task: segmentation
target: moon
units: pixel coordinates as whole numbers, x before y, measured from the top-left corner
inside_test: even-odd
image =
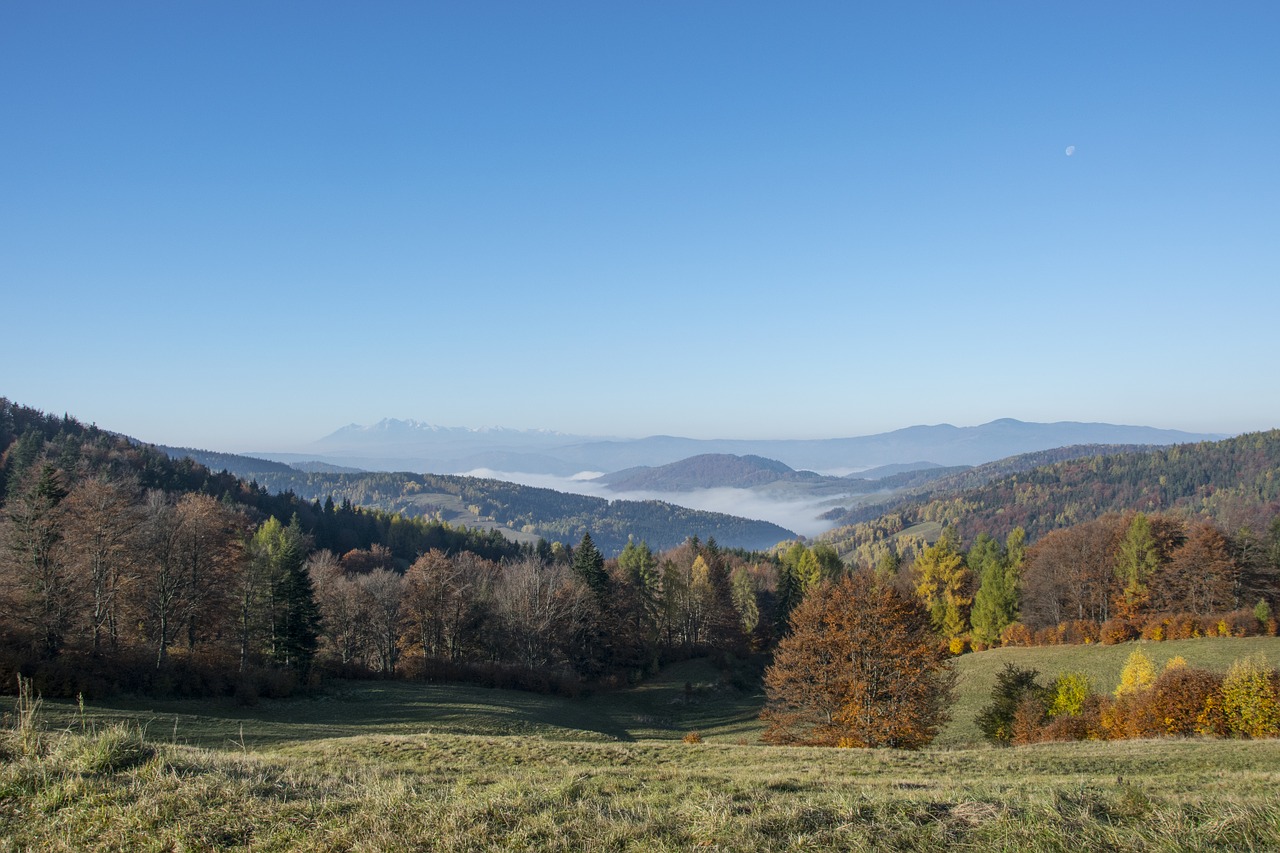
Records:
[[[1068,145],[1065,150],[1065,155],[1069,157],[1073,156],[1076,149],[1074,145]]]

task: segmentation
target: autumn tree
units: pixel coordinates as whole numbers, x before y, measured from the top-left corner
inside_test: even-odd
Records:
[[[1236,609],[1239,574],[1227,537],[1212,524],[1201,522],[1192,525],[1182,545],[1174,550],[1169,561],[1159,574],[1159,583],[1153,586],[1152,599],[1157,612],[1186,612],[1204,615]]]
[[[569,569],[563,562],[547,561],[532,556],[506,565],[496,580],[494,592],[494,609],[500,629],[503,648],[510,659],[529,670],[552,667],[560,662],[561,635],[587,606],[586,598],[589,594],[584,586],[572,582]]]
[[[376,569],[355,579],[357,594],[363,602],[363,608],[370,618],[368,633],[375,656],[375,669],[385,675],[394,675],[399,656],[399,641],[405,585],[405,577],[399,573],[385,569]]]
[[[840,746],[916,748],[929,744],[945,720],[955,679],[931,630],[928,613],[919,602],[877,581],[867,572],[858,572],[816,587],[792,613],[790,634],[781,641],[765,677],[767,703],[761,717],[769,725],[764,737],[769,742]]]
[[[61,651],[80,611],[81,585],[67,564],[64,537],[62,504],[67,495],[61,474],[54,465],[47,463],[38,467],[32,465],[28,476],[10,483],[16,493],[5,506],[0,525],[0,605],[15,621],[29,629],[42,653],[50,657]]]
[[[96,655],[106,647],[114,650],[118,646],[121,606],[132,577],[135,553],[131,547],[140,516],[129,489],[102,478],[90,478],[79,483],[71,491],[64,504],[66,515],[65,532],[70,545],[68,558],[87,589],[86,598],[91,652]]]
[[[1116,544],[1126,528],[1123,517],[1114,514],[1063,529],[1052,531],[1026,550],[1026,556],[1022,571],[1021,620],[1033,628],[1051,626],[1070,620],[1091,620],[1101,623],[1111,618],[1113,600],[1119,593],[1120,586],[1115,570]]]
[[[307,559],[306,568],[312,584],[321,624],[321,637],[326,654],[344,667],[362,660],[372,619],[367,609],[368,601],[360,592],[357,582],[358,575],[352,576],[345,571],[343,561],[326,548],[313,554]]]
[[[155,651],[155,665],[158,670],[168,657],[169,649],[182,625],[182,617],[186,609],[187,577],[181,559],[181,520],[171,497],[158,490],[150,490],[146,496],[139,531],[138,575],[137,594],[134,600],[139,622],[148,643]]]
[[[935,544],[925,549],[914,564],[917,582],[916,592],[927,608],[933,628],[947,638],[961,637],[967,630],[967,608],[973,602],[968,592],[969,572],[965,565],[963,555],[959,552],[953,528],[947,528]]]

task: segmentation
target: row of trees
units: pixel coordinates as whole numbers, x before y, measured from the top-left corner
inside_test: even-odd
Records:
[[[643,543],[629,542],[617,559],[606,561],[588,534],[575,548],[543,544],[495,558],[466,549],[427,548],[407,562],[389,540],[341,552],[315,547],[321,522],[308,533],[296,512],[287,524],[273,514],[255,521],[256,508],[196,491],[175,493],[141,487],[136,479],[88,473],[84,464],[68,473],[46,456],[24,466],[10,465],[9,494],[0,513],[0,631],[6,643],[5,665],[43,676],[42,690],[65,693],[155,684],[145,672],[198,667],[206,676],[189,690],[228,689],[266,669],[306,680],[314,663],[349,674],[471,676],[497,667],[538,674],[517,682],[537,687],[550,681],[613,681],[638,677],[666,659],[766,647],[806,588],[840,570],[833,552],[796,545],[778,559],[733,552],[694,539],[659,555]],[[320,520],[363,513],[327,502],[313,507]]]
[[[768,561],[750,562],[711,543],[693,540],[659,555],[642,543],[629,542],[616,560],[605,560],[588,533],[575,548],[557,547],[498,564],[465,551],[452,555],[435,549],[421,556],[403,573],[385,567],[367,568],[367,561],[320,550],[307,563],[321,615],[321,659],[349,672],[354,668],[390,675],[471,674],[490,672],[496,667],[564,678],[612,681],[635,678],[653,670],[661,661],[707,653],[743,653],[754,644],[767,642],[773,608],[773,569]],[[536,678],[519,683],[540,684]]]
[[[175,497],[157,489],[140,491],[125,484],[94,477],[66,486],[60,471],[49,462],[32,472],[25,487],[17,487],[0,515],[0,627],[13,658],[6,663],[21,667],[68,657],[90,664],[80,672],[90,674],[96,662],[102,668],[149,659],[151,669],[163,669],[176,649],[185,657],[218,661],[220,666],[239,672],[272,664],[306,675],[314,652],[318,624],[304,563],[309,542],[295,521],[286,527],[273,517],[255,528],[241,509],[195,492]]]
[[[1280,594],[1280,517],[1275,517],[1261,537],[1247,528],[1229,534],[1208,521],[1142,513],[1112,514],[1051,532],[1030,546],[1018,527],[1001,542],[980,533],[966,552],[961,548],[956,528],[946,527],[936,542],[923,548],[911,563],[904,564],[891,552],[884,552],[876,570],[914,592],[929,610],[932,626],[958,653],[968,644],[979,649],[1005,643],[1026,643],[1039,635],[1054,643],[1078,635],[1081,641],[1098,640],[1103,625],[1120,620],[1119,639],[1136,638],[1146,623],[1168,621],[1173,614],[1201,623],[1236,622],[1235,614],[1258,612],[1264,627]]]

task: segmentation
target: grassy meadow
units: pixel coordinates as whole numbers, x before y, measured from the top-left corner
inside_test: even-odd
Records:
[[[0,849],[250,850],[717,849],[1199,850],[1280,850],[1280,741],[1175,740],[1041,745],[1001,749],[976,742],[973,719],[1005,661],[1038,668],[1048,679],[1065,670],[1087,672],[1100,688],[1111,689],[1133,644],[998,650],[962,656],[955,718],[932,748],[917,753],[760,746],[759,692],[723,683],[718,672],[701,660],[679,664],[638,688],[574,700],[455,685],[344,681],[312,696],[243,708],[228,702],[117,700],[89,705],[44,702],[34,714],[10,715],[0,754]],[[1233,659],[1260,651],[1280,661],[1280,639],[1196,639],[1142,645],[1158,664],[1179,653],[1193,665],[1225,669]],[[699,731],[703,743],[681,742],[689,731]]]

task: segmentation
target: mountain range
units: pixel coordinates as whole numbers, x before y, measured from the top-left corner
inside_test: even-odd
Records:
[[[657,436],[635,439],[592,437],[538,430],[519,430],[496,427],[479,429],[442,427],[412,420],[386,419],[370,426],[348,425],[294,453],[259,451],[249,455],[290,463],[312,461],[365,470],[395,470],[437,473],[463,473],[480,469],[571,477],[582,472],[614,473],[629,468],[660,466],[709,454],[764,457],[797,469],[842,476],[871,468],[922,460],[942,466],[976,465],[1024,453],[1076,445],[1167,445],[1220,439],[1226,436],[1137,426],[1071,422],[1033,423],[1006,418],[977,426],[921,425],[878,434],[846,438],[791,440],[707,439]]]

